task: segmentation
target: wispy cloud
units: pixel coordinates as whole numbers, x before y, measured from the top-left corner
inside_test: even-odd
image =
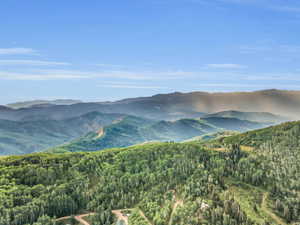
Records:
[[[131,80],[163,80],[180,79],[184,79],[188,76],[194,76],[197,74],[193,72],[181,71],[136,71],[119,71],[115,70],[107,71],[89,71],[67,70],[56,70],[52,69],[46,70],[38,69],[40,70],[34,70],[23,72],[8,71],[4,71],[0,72],[0,79],[13,80],[48,80],[71,79],[87,79],[106,78],[110,78],[115,79],[115,78]]]
[[[240,52],[243,53],[247,54],[250,53],[248,54],[252,53],[263,52],[272,50],[272,47],[268,46],[240,46],[239,49],[240,47]]]
[[[121,84],[108,84],[98,85],[99,87],[116,88],[133,89],[167,89],[167,87],[159,86],[153,86],[137,85],[123,84],[119,83]]]
[[[243,69],[248,67],[243,65],[237,64],[208,64],[207,66],[208,68],[223,69]]]
[[[282,6],[278,6],[270,7],[273,9],[279,11],[285,12],[300,13],[300,6],[294,7],[293,6],[281,5]]]
[[[204,5],[204,4],[209,6],[210,5],[215,7],[216,6],[223,4],[235,4],[252,6],[260,7],[271,10],[284,12],[289,13],[300,13],[300,5],[297,1],[291,2],[293,1],[281,0],[275,0],[277,1],[271,0],[184,0],[187,2],[196,3]]]
[[[251,81],[260,81],[258,80],[265,81],[289,81],[300,82],[300,73],[286,73],[284,74],[260,74],[247,76],[245,79]]]
[[[99,63],[98,64],[94,64],[95,66],[109,68],[124,68],[129,66],[114,64],[107,64],[101,63],[103,64]]]
[[[89,78],[83,74],[77,74],[53,72],[47,71],[49,72],[44,71],[46,72],[21,72],[0,72],[0,79],[5,80],[36,80],[34,81],[43,80],[54,80],[73,79],[80,79]]]
[[[33,60],[0,60],[0,65],[20,65],[37,66],[66,66],[71,65],[70,63],[62,62],[49,61]]]
[[[203,84],[200,84],[194,87],[200,87],[219,88],[225,88],[229,91],[232,91],[231,87],[232,88],[242,88],[261,89],[273,89],[274,87],[282,89],[292,89],[294,88],[299,89],[300,87],[300,83],[299,85],[295,84],[275,84],[277,85],[271,84],[254,84],[236,83],[207,83]]]
[[[241,46],[239,47],[240,53],[246,54],[263,53],[272,53],[276,52],[278,54],[296,54],[300,53],[300,46],[298,45],[294,45],[282,44],[270,43],[272,44],[267,44],[263,46],[262,45],[252,46]]]
[[[37,51],[31,48],[0,48],[0,55],[30,55],[37,54]]]

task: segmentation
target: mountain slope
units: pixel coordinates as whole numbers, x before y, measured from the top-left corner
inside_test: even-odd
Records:
[[[136,117],[128,116],[117,123],[104,127],[103,134],[99,137],[99,133],[92,132],[68,144],[50,149],[51,152],[78,151],[95,151],[107,148],[118,147],[124,147],[132,145],[139,144],[146,142],[155,142],[174,141],[178,142],[202,135],[225,130],[244,131],[260,128],[266,126],[266,124],[258,123],[230,118],[207,118],[203,120],[189,119],[183,119],[171,122],[169,121],[161,121],[157,122]]]
[[[271,142],[276,145],[281,146],[290,146],[297,147],[300,143],[296,134],[300,131],[300,120],[295,122],[288,122],[278,125],[260,129],[258,130],[249,131],[244,133],[231,136],[212,141],[214,143],[220,145],[235,145],[233,144],[248,146],[258,148],[262,146]]]
[[[49,147],[61,144],[63,143],[79,137],[89,132],[98,130],[103,126],[110,124],[114,121],[123,117],[121,114],[104,114],[96,112],[92,112],[82,116],[59,121],[55,120],[26,121],[20,122],[5,120],[0,120],[0,155],[19,154],[29,153],[42,150]]]

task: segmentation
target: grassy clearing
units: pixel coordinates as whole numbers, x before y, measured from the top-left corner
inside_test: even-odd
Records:
[[[240,147],[242,151],[251,152],[255,149],[254,148],[249,146],[242,145],[241,147],[240,145]]]
[[[262,193],[261,192],[254,189],[248,189],[240,188],[235,186],[231,186],[229,190],[234,196],[236,201],[241,205],[241,207],[252,220],[259,224],[263,224],[265,220],[266,217],[260,208],[260,205]]]
[[[272,212],[271,208],[268,206],[272,205],[272,203],[269,199],[265,197],[266,193],[265,191],[259,188],[240,182],[229,181],[230,187],[229,186],[229,191],[234,195],[235,199],[240,205],[241,207],[252,220],[259,224],[264,224],[264,221],[274,221],[276,225],[277,224],[286,224],[284,223],[278,223],[279,218],[272,216],[274,215]]]

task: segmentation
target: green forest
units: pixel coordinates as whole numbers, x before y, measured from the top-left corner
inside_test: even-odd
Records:
[[[193,141],[182,143],[153,143],[124,148],[112,149],[96,152],[54,154],[50,153],[38,153],[21,156],[0,157],[0,225],[44,225],[77,224],[73,217],[80,214],[90,214],[87,219],[92,225],[107,225],[126,224],[127,222],[117,219],[116,210],[120,210],[128,217],[128,225],[198,225],[202,224],[223,225],[243,225],[300,224],[300,218],[300,138],[300,121],[235,135],[206,141]],[[67,216],[67,220],[58,219]]]

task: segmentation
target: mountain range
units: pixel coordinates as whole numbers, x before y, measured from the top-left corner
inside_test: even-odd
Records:
[[[122,114],[111,114],[96,112],[89,112],[89,113],[76,117],[60,120],[34,120],[20,121],[0,120],[0,155],[22,154],[40,151],[54,147],[54,152],[67,151],[92,151],[115,147],[123,147],[153,141],[182,141],[203,135],[227,130],[238,131],[246,131],[264,127],[276,123],[278,118],[274,116],[275,121],[266,123],[245,120],[241,120],[237,118],[219,117],[210,117],[198,119],[183,119],[172,121],[160,121],[139,117]],[[246,114],[240,111],[239,115]],[[258,115],[266,115],[262,113]]]
[[[290,116],[294,115],[293,106],[297,113],[297,104],[291,105],[287,103],[288,99],[297,97],[298,92],[271,90],[264,91],[237,93],[207,93],[203,92],[162,94],[148,97],[129,99],[113,102],[85,103],[75,100],[35,101],[12,104],[8,106],[0,106],[0,154],[4,155],[29,153],[50,149],[50,151],[92,151],[115,147],[124,147],[147,142],[162,141],[183,141],[198,137],[228,130],[242,132],[260,128],[290,120]],[[231,110],[218,112],[214,110],[226,109],[225,102]],[[248,112],[234,110],[237,109],[249,110]],[[268,109],[277,113],[264,112]],[[256,107],[252,104],[255,99]],[[257,113],[253,109],[260,109]]]
[[[50,107],[36,106],[27,108],[15,109],[4,107],[0,107],[0,119],[17,120],[15,121],[26,120],[38,120],[45,119],[60,120],[79,116],[91,112],[96,111],[104,113],[118,113],[158,120],[170,120],[186,118],[198,118],[205,115],[205,114],[231,110],[245,112],[267,112],[285,117],[289,119],[300,119],[300,91],[266,90],[261,91],[249,92],[215,93],[201,92],[181,93],[177,92],[169,94],[160,94],[149,97],[134,98],[111,102],[80,103],[68,105],[47,105]]]

